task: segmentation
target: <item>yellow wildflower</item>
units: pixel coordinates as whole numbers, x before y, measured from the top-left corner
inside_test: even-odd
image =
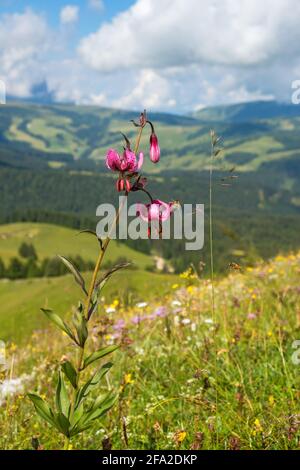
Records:
[[[15,343],[11,343],[10,347],[10,351],[12,352],[16,351],[17,347]]]
[[[132,384],[134,383],[134,380],[132,378],[132,374],[130,373],[126,374],[124,376],[124,381],[125,385]]]
[[[254,429],[252,433],[254,436],[258,433],[261,433],[263,430],[263,428],[261,424],[259,419],[257,417],[254,422]]]
[[[273,406],[274,406],[275,400],[273,395],[270,395],[268,399],[270,405]]]
[[[186,431],[182,430],[181,431],[177,431],[174,436],[174,440],[175,440],[177,444],[181,444],[185,439],[187,434]]]

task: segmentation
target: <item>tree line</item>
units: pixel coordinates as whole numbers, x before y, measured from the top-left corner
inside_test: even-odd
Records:
[[[32,244],[24,242],[20,245],[17,256],[12,257],[6,265],[0,257],[0,279],[10,279],[12,280],[45,277],[56,277],[65,275],[69,272],[65,265],[64,265],[58,257],[49,258],[45,258],[39,261],[35,248]],[[81,272],[90,271],[94,269],[94,261],[85,260],[79,255],[74,257],[68,256],[68,260],[72,262]],[[129,261],[123,257],[115,261],[114,264],[122,263]],[[104,266],[105,270],[111,268],[112,262],[108,261]]]

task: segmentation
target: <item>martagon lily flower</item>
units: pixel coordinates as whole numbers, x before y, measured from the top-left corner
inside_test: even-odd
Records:
[[[106,157],[106,166],[112,171],[119,172],[120,176],[117,182],[117,187],[118,191],[123,191],[125,188],[128,193],[131,189],[130,182],[128,176],[133,173],[138,172],[141,168],[143,164],[144,156],[142,152],[140,152],[138,161],[134,152],[127,148],[126,148],[121,156],[120,156],[116,150],[112,149],[109,150]]]
[[[142,152],[140,153],[138,162],[134,152],[128,149],[125,149],[121,157],[116,150],[110,149],[107,154],[106,159],[106,164],[109,169],[113,171],[118,171],[122,173],[126,173],[127,172],[132,173],[138,171],[142,167],[143,161],[144,156]]]
[[[138,217],[139,216],[146,222],[150,222],[153,220],[158,220],[159,222],[163,222],[169,219],[173,210],[174,202],[166,203],[162,201],[157,199],[146,205],[138,203],[136,209]]]

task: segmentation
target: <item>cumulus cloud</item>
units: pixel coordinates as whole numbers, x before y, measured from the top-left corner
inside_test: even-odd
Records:
[[[18,96],[29,96],[33,84],[43,80],[43,66],[42,59],[47,50],[49,50],[51,42],[53,44],[50,31],[45,18],[41,15],[34,13],[30,8],[23,13],[8,14],[0,17],[0,49],[1,77],[5,81],[8,93]]]
[[[79,7],[75,5],[66,5],[61,9],[60,14],[60,18],[61,24],[72,24],[77,22],[79,18]]]
[[[185,113],[203,106],[261,99],[290,99],[292,81],[300,78],[300,58],[298,52],[300,37],[300,4],[298,0],[239,0],[137,0],[134,5],[108,22],[102,24],[97,31],[84,37],[78,44],[69,45],[71,29],[62,27],[53,32],[42,15],[27,9],[21,14],[0,15],[0,57],[1,65],[0,78],[5,79],[9,94],[20,96],[29,96],[34,85],[43,81],[58,101],[71,101],[79,103],[137,109],[146,107],[152,110],[162,110]],[[79,7],[70,4],[61,9],[61,25],[73,24],[79,17]],[[104,2],[96,0],[88,1],[87,5],[95,9],[100,8]]]
[[[300,38],[299,20],[300,16],[300,4],[298,0],[264,0],[238,0],[188,0],[138,0],[129,10],[120,14],[110,23],[101,26],[99,30],[83,39],[79,47],[79,53],[88,65],[98,70],[108,72],[120,67],[133,67],[156,68],[188,65],[193,64],[214,64],[228,66],[250,66],[268,63],[284,56],[293,56],[298,53],[298,46]]]

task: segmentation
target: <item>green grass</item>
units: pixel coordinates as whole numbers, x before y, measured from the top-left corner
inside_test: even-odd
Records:
[[[34,330],[39,330],[46,327],[47,323],[39,308],[50,308],[61,314],[69,314],[77,304],[81,296],[81,292],[71,275],[61,277],[23,280],[14,281],[0,280],[0,296],[1,300],[0,311],[0,339],[13,341],[17,343],[26,341]],[[105,288],[103,292],[103,303],[108,303],[117,298],[127,305],[132,305],[141,301],[149,301],[164,295],[174,283],[182,282],[174,275],[151,273],[139,270],[134,272],[129,270],[114,275],[113,279]],[[90,279],[90,274],[84,274],[85,278]]]
[[[75,230],[54,225],[35,223],[13,223],[15,224],[0,225],[0,248],[1,258],[7,263],[11,257],[17,256],[20,245],[24,242],[30,243],[34,245],[39,259],[49,258],[54,257],[58,254],[66,256],[74,256],[79,255],[85,260],[92,261],[96,258],[99,248],[98,242],[92,235],[82,234]],[[124,257],[133,262],[137,267],[142,268],[153,264],[151,256],[143,254],[125,246],[125,245],[112,240],[107,254],[106,261],[115,261],[119,258]]]
[[[106,313],[101,307],[93,322],[93,339],[89,346],[92,351],[99,346],[117,341],[122,347],[111,356],[114,363],[108,382],[119,394],[118,402],[107,416],[96,420],[91,430],[71,440],[71,449],[102,449],[102,439],[108,436],[114,449],[251,449],[282,450],[299,448],[299,366],[292,362],[293,343],[299,336],[299,279],[300,255],[278,258],[268,264],[262,264],[243,273],[233,273],[216,283],[216,317],[214,322],[211,315],[211,290],[208,282],[194,279],[185,280],[185,288],[180,290],[168,289],[166,283],[157,281],[164,290],[146,306],[139,308],[136,304],[119,306],[114,313]],[[37,437],[44,449],[62,448],[63,440],[35,414],[32,405],[23,393],[36,390],[53,406],[56,379],[61,356],[72,358],[75,353],[66,338],[50,324],[48,330],[40,329],[20,347],[7,344],[7,356],[11,365],[14,356],[14,369],[7,372],[14,377],[22,377],[26,374],[33,374],[25,379],[23,392],[16,393],[0,410],[0,446],[4,449],[30,449],[32,436]],[[58,291],[50,287],[46,294],[51,305],[58,302]],[[114,339],[115,327],[120,319],[125,319],[125,328],[118,339]],[[24,296],[19,284],[11,285],[11,296]],[[166,308],[166,317],[151,316],[160,305]],[[95,391],[95,397],[108,390],[105,382]],[[132,282],[138,283],[142,280],[133,272]],[[132,323],[132,318],[139,315],[141,324]],[[123,417],[126,423],[127,444],[125,438]],[[25,303],[33,302],[28,293]],[[21,321],[14,326],[22,331]]]

